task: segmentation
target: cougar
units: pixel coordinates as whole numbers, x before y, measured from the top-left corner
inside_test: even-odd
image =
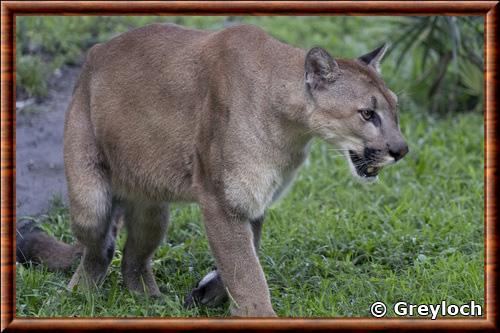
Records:
[[[116,229],[112,217],[115,209],[122,209],[127,235],[121,267],[124,284],[131,291],[161,296],[151,268],[152,256],[164,237],[168,223],[168,202],[198,202],[201,208],[205,229],[216,266],[185,299],[185,305],[217,305],[229,298],[231,314],[235,316],[275,316],[266,280],[258,258],[261,231],[266,210],[288,187],[307,156],[312,138],[320,137],[342,152],[354,176],[366,182],[375,181],[382,168],[399,160],[409,151],[400,131],[396,95],[387,88],[380,75],[379,64],[387,49],[386,43],[366,54],[352,60],[333,58],[324,48],[316,47],[306,51],[283,43],[253,25],[237,25],[216,32],[189,29],[173,24],[154,24],[122,34],[105,43],[95,45],[89,50],[66,115],[64,138],[64,156],[72,230],[78,242],[76,248],[52,241],[57,251],[48,251],[51,241],[40,229],[26,228],[19,253],[26,253],[20,261],[52,262],[52,267],[62,269],[81,256],[81,261],[67,287],[93,288],[103,281],[114,253]],[[57,255],[65,260],[57,266]]]

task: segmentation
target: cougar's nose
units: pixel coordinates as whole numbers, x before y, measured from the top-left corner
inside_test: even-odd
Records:
[[[402,142],[397,144],[389,145],[389,155],[395,159],[395,161],[397,161],[404,157],[408,152],[409,150],[408,145],[404,142]]]

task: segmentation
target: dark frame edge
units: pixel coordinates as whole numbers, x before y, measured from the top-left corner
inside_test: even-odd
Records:
[[[498,276],[498,228],[496,224],[497,210],[497,202],[494,200],[498,182],[497,171],[499,146],[495,132],[498,127],[497,114],[497,100],[496,93],[498,69],[496,64],[498,45],[497,35],[498,19],[498,2],[485,14],[485,76],[484,80],[485,84],[485,154],[485,229],[485,286],[486,298],[485,298],[487,318],[493,322],[496,330],[499,330],[498,316],[497,312],[498,308],[497,300],[495,296],[498,295],[498,287],[496,283]]]
[[[137,15],[145,14],[152,15],[191,15],[195,14],[210,15],[242,15],[250,13],[254,15],[319,15],[342,14],[348,12],[358,15],[405,14],[417,14],[438,12],[442,15],[485,15],[498,1],[347,1],[253,1],[131,1],[89,1],[85,2],[59,1],[50,2],[46,1],[8,1],[11,10],[17,13],[45,15],[51,14],[70,13],[69,15],[81,14],[94,15],[120,14]]]
[[[15,234],[14,235],[15,194],[14,182],[15,176],[15,138],[14,134],[15,120],[15,113],[10,112],[13,108],[14,66],[13,60],[14,30],[14,20],[13,13],[7,5],[2,2],[1,9],[1,15],[2,19],[1,28],[2,39],[1,46],[1,163],[1,330],[3,331],[12,321],[14,317],[14,293],[13,289],[14,283],[15,258],[13,253]]]
[[[165,319],[157,318],[104,318],[97,320],[86,318],[48,319],[24,319],[16,318],[11,323],[8,330],[19,331],[33,330],[42,331],[68,331],[77,332],[91,329],[95,330],[136,331],[140,330],[157,331],[191,331],[195,330],[210,331],[264,330],[269,331],[300,329],[304,331],[326,330],[347,331],[365,331],[372,330],[399,331],[403,330],[414,331],[431,331],[439,329],[452,330],[456,325],[460,325],[459,330],[469,330],[496,331],[497,327],[491,320],[483,319],[441,319],[433,321],[426,319],[407,319],[390,318],[386,319],[364,318],[341,318],[337,319],[315,318],[176,318]]]

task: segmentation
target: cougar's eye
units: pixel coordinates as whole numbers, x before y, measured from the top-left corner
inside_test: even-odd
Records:
[[[359,111],[364,120],[368,120],[367,121],[371,120],[374,116],[374,111],[370,109],[361,109]]]

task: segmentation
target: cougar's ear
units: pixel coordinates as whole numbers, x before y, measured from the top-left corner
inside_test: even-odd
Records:
[[[384,43],[378,47],[374,50],[358,58],[361,62],[367,65],[372,67],[379,72],[380,72],[380,63],[386,52],[389,46],[389,44],[388,43]]]
[[[307,86],[313,89],[324,89],[329,84],[335,81],[340,73],[339,67],[337,63],[330,55],[327,51],[319,47],[315,47],[308,51],[305,60],[305,80]]]

